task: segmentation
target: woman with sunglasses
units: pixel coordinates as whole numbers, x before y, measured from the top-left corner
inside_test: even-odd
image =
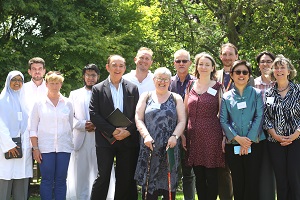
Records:
[[[261,161],[262,149],[262,145],[261,141],[265,139],[262,129],[263,117],[263,108],[264,106],[261,91],[249,85],[249,79],[252,72],[250,64],[242,59],[234,62],[231,68],[230,73],[231,78],[234,83],[234,87],[223,95],[221,106],[220,121],[227,140],[225,148],[225,156],[230,168],[232,176],[234,197],[235,200],[251,200],[258,199],[259,187],[254,187],[259,185],[259,176]]]
[[[300,148],[300,88],[299,84],[295,84],[291,80],[295,77],[297,72],[292,64],[290,60],[281,55],[277,56],[272,65],[271,78],[274,82],[276,79],[276,84],[266,92],[265,97],[264,128],[268,133],[268,147],[272,164],[275,174],[277,189],[277,200],[300,200],[300,160],[299,156]]]
[[[24,77],[22,73],[18,71],[10,71],[7,77],[4,88],[1,93],[0,98],[0,200],[7,200],[11,199],[18,200],[26,200],[28,195],[29,178],[32,177],[32,159],[29,133],[27,130],[27,126],[28,116],[20,98],[20,94],[24,81]],[[22,143],[15,143],[18,139]],[[22,157],[21,155],[21,151],[22,149]]]
[[[42,200],[61,200],[66,199],[66,184],[67,172],[71,153],[73,149],[72,135],[73,119],[73,110],[72,103],[60,93],[64,78],[59,71],[50,71],[45,75],[46,85],[48,89],[48,93],[39,101],[34,104],[30,117],[30,135],[33,151],[33,157],[39,164],[42,178],[40,188],[40,195]]]

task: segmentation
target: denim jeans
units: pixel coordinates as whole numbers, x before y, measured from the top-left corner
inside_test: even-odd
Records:
[[[40,165],[41,176],[42,176],[40,188],[40,195],[42,200],[53,200],[53,196],[55,200],[62,200],[66,199],[66,183],[67,173],[70,157],[70,153],[61,152],[55,153],[57,152],[54,152],[50,153],[42,153],[42,161]]]

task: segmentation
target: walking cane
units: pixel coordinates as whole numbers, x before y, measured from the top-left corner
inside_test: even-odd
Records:
[[[152,155],[152,151],[153,150],[149,149],[149,154],[147,162],[147,169],[146,182],[146,186],[145,191],[144,200],[147,200],[147,196],[149,183],[150,172],[150,168]],[[152,142],[153,149],[155,147],[154,142]]]
[[[172,200],[171,184],[171,171],[175,163],[174,148],[170,148],[168,147],[166,151],[167,151],[167,155],[168,171],[168,186],[169,196],[169,200]]]

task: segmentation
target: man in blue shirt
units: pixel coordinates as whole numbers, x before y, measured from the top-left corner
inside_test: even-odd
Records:
[[[190,60],[190,56],[189,52],[183,49],[180,49],[174,53],[174,65],[177,72],[176,75],[171,78],[172,81],[170,85],[170,91],[179,94],[184,99],[188,82],[193,79],[197,79],[195,77],[189,74],[189,68],[192,63]],[[181,160],[182,172],[182,176],[184,199],[187,200],[194,200],[195,198],[195,175],[192,168],[193,167],[185,166],[185,158],[186,144],[186,140],[184,135],[181,136],[182,142],[182,146],[183,148],[181,149],[182,155]]]

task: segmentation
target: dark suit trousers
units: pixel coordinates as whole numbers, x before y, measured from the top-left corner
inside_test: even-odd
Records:
[[[225,155],[228,162],[232,177],[233,186],[234,200],[253,200],[258,199],[259,193],[259,175],[261,165],[262,147],[262,143],[253,143],[251,146],[251,154],[241,156],[237,154],[234,154],[234,145],[230,144],[226,144],[225,149],[226,154]]]
[[[118,141],[110,147],[97,147],[96,150],[98,169],[98,175],[93,185],[91,197],[91,200],[106,200],[109,184],[112,164],[116,155],[116,167],[115,171],[116,179],[115,196],[114,200],[137,200],[138,198],[136,183],[134,179],[134,175],[137,162],[137,157],[138,153],[136,147],[130,147],[124,146],[124,144]]]

